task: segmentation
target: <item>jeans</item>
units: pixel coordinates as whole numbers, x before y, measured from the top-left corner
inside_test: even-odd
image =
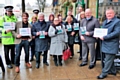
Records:
[[[15,65],[18,66],[20,65],[20,57],[22,49],[22,46],[24,48],[25,56],[25,62],[28,63],[29,61],[29,41],[27,40],[22,40],[20,44],[16,44],[15,48],[16,46],[16,50],[15,61]]]

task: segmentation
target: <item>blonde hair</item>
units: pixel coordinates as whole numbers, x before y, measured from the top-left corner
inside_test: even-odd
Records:
[[[32,16],[32,20],[34,17],[37,21],[37,17],[36,16]]]
[[[73,18],[71,16],[67,16],[66,20],[64,21],[68,22],[68,18],[70,17],[71,21],[73,21]]]

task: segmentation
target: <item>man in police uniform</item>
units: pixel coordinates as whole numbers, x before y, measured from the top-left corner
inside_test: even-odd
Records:
[[[11,32],[11,30],[6,30],[2,27],[4,27],[3,23],[4,25],[4,22],[16,22],[17,20],[17,19],[13,13],[12,11],[13,7],[14,6],[5,6],[4,9],[5,7],[6,11],[5,15],[1,18],[0,19],[0,26],[2,34],[2,43],[4,47],[4,51],[5,59],[7,67],[11,69],[12,68],[13,68],[12,64],[14,64],[15,52],[14,38]],[[11,52],[10,57],[9,59],[9,56],[9,51],[11,51],[10,54]]]

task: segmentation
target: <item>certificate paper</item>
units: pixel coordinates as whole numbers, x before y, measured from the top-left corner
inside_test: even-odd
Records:
[[[108,29],[102,28],[95,28],[94,33],[94,37],[102,37],[107,35],[108,31]]]
[[[56,28],[58,31],[57,35],[58,34],[61,34],[63,32],[61,26],[56,26]]]
[[[45,34],[44,36],[45,32],[46,31],[40,31],[40,35],[39,38],[41,39],[45,38]]]
[[[79,30],[79,23],[74,23],[74,30]]]
[[[68,31],[72,31],[72,25],[66,25]]]
[[[31,36],[31,28],[20,28],[19,30],[19,34],[22,36]]]
[[[85,34],[86,32],[86,26],[82,27],[80,27],[81,34]]]
[[[7,30],[15,30],[15,23],[13,22],[4,22],[3,26],[4,24],[4,29]]]

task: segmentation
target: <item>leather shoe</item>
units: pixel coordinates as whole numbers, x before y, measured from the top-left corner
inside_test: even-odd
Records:
[[[77,53],[80,53],[80,51],[77,51]]]
[[[47,62],[43,64],[47,65],[45,66],[49,66],[48,62]]]
[[[82,63],[78,66],[83,67],[81,66],[86,66],[88,64],[84,64]]]
[[[28,68],[32,68],[31,64],[30,63],[26,63],[26,65]]]
[[[82,57],[79,57],[79,60],[82,60]]]
[[[58,64],[59,63],[55,62],[55,66],[58,66]]]
[[[19,73],[20,70],[19,67],[16,67],[15,70],[16,73]]]
[[[36,63],[36,68],[38,69],[40,65],[39,63]]]
[[[62,63],[60,61],[59,65],[62,66]]]
[[[96,77],[98,78],[96,79],[103,79],[107,77],[107,75],[102,76],[104,75],[100,75]]]
[[[95,65],[91,65],[87,68],[92,69],[96,66]]]
[[[6,66],[10,69],[11,69],[14,67],[10,64]]]

